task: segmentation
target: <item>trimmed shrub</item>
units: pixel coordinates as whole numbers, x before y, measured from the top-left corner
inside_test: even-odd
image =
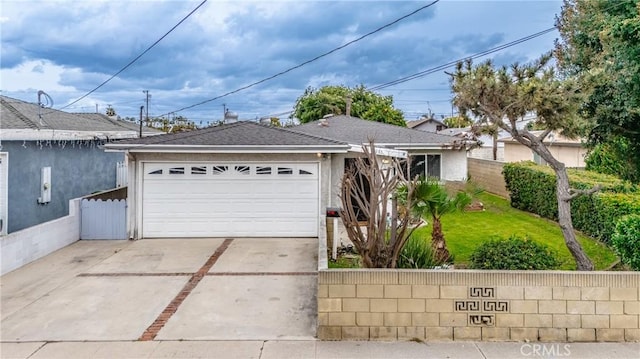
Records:
[[[584,232],[588,235],[607,243],[613,234],[616,220],[624,215],[636,213],[640,214],[640,193],[637,186],[612,176],[602,174],[589,171],[570,169],[568,171],[572,188],[581,189],[589,189],[598,184],[602,186],[602,191],[589,196],[579,196],[571,202],[572,219],[575,228]],[[503,172],[507,188],[510,193],[511,205],[515,208],[534,213],[557,222],[556,178],[553,170],[546,166],[539,166],[532,162],[506,163]]]
[[[431,240],[427,238],[423,238],[416,235],[412,235],[403,248],[398,259],[397,268],[410,269],[430,269],[445,264],[442,262],[438,261],[431,245]]]
[[[500,238],[492,239],[480,245],[472,254],[470,258],[472,268],[479,269],[523,270],[544,270],[555,269],[561,264],[557,257],[556,253],[546,246],[533,241],[529,238],[521,238],[517,236],[512,236],[507,239]]]
[[[640,270],[640,215],[635,214],[621,217],[617,222],[615,227],[615,231],[611,239],[611,243],[617,253],[620,257],[622,262],[628,265],[635,270]]]

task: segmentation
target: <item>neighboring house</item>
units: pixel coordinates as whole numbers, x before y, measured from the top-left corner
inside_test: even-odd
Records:
[[[320,220],[328,206],[339,206],[339,182],[346,162],[361,155],[363,145],[374,139],[382,152],[389,155],[410,153],[415,159],[412,174],[429,174],[445,180],[462,180],[466,178],[466,155],[456,138],[343,116],[330,118],[291,128],[282,128],[241,121],[193,131],[139,139],[125,140],[105,145],[108,151],[122,151],[127,154],[129,166],[128,208],[128,225],[130,238],[179,237],[226,237],[230,236],[271,237],[315,237],[319,234]]]
[[[442,131],[448,128],[443,121],[438,120],[434,118],[421,117],[419,120],[410,121],[406,121],[407,127],[413,129],[428,132],[437,132]]]
[[[100,114],[73,114],[42,107],[34,103],[30,103],[0,95],[0,220],[2,224],[1,234],[7,234],[67,215],[69,210],[69,200],[98,191],[116,187],[116,163],[125,161],[122,153],[106,153],[101,146],[115,139],[137,137],[139,128],[136,124],[110,118]],[[145,128],[143,135],[158,134],[156,130]]]
[[[565,166],[575,168],[584,168],[585,164],[584,160],[587,153],[587,150],[580,139],[569,139],[557,133],[553,132],[545,138],[544,143],[550,151],[553,156],[559,161],[565,164]],[[533,161],[539,164],[545,164],[547,163],[529,148],[515,141],[512,137],[507,137],[498,141],[504,144],[504,160],[507,162]],[[535,135],[540,135],[543,131],[530,131]]]

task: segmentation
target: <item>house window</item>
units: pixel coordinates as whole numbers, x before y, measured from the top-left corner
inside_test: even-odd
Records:
[[[213,166],[212,169],[212,174],[215,175],[219,175],[224,173],[228,170],[228,166]]]
[[[443,126],[441,125],[437,125],[436,127],[436,131],[441,131],[443,130]]]
[[[191,169],[191,174],[203,175],[206,174],[206,166],[192,166]]]
[[[247,175],[251,174],[250,173],[250,166],[241,165],[239,166],[235,166],[235,171],[240,174]]]
[[[420,177],[425,176],[426,172],[426,164],[425,166],[426,160],[425,155],[410,155],[409,158],[409,172],[407,177],[412,179],[418,176]]]
[[[281,175],[283,174],[288,175],[293,174],[293,169],[288,167],[278,167],[278,174]]]
[[[256,169],[256,174],[261,175],[268,175],[272,173],[271,167],[266,167],[258,166]]]
[[[533,160],[536,164],[541,165],[547,165],[547,162],[541,157],[536,153],[532,151],[533,155]]]
[[[183,167],[174,167],[169,169],[169,174],[184,174],[185,172],[185,168]]]
[[[435,178],[439,180],[440,180],[441,176],[441,155],[439,154],[429,154],[431,155],[427,155],[427,177],[431,178]]]
[[[313,173],[306,170],[300,169],[299,170],[299,174],[302,175],[312,175]]]
[[[425,176],[428,178],[434,178],[439,180],[441,177],[441,154],[429,154],[425,155],[411,155],[410,158],[409,175],[411,179],[417,176]]]
[[[154,170],[148,173],[148,174],[153,175],[162,175],[163,173],[163,169],[156,169],[158,170]]]

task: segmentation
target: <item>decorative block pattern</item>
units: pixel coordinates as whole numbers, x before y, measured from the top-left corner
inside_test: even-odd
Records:
[[[415,340],[438,341],[454,340],[497,341],[586,342],[601,341],[640,341],[640,273],[620,272],[583,272],[489,271],[363,270],[320,270],[318,276],[318,338],[324,340]]]

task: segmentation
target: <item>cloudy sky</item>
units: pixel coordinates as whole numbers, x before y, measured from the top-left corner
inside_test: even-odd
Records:
[[[149,116],[163,115],[225,94],[293,67],[368,33],[428,4],[433,1],[238,1],[226,2],[209,0],[147,53],[108,83],[78,102],[65,108],[68,112],[93,112],[97,106],[102,113],[110,104],[121,117],[138,117],[140,105],[145,105],[144,89],[150,92]],[[224,105],[238,114],[242,120],[275,115],[286,118],[300,95],[310,86],[339,85],[373,87],[447,63],[553,27],[555,15],[561,10],[561,0],[519,1],[443,0],[391,26],[316,61],[248,89],[177,113],[198,123],[221,119]],[[202,2],[170,0],[104,1],[3,1],[0,14],[1,42],[0,90],[3,95],[35,103],[39,89],[53,97],[54,109],[67,106],[108,79],[148,48]],[[440,116],[452,113],[447,75],[442,70],[426,76],[379,90],[381,94],[393,96],[395,104],[410,120],[430,111]],[[555,31],[488,56],[497,63],[526,62],[551,49],[557,35]]]

